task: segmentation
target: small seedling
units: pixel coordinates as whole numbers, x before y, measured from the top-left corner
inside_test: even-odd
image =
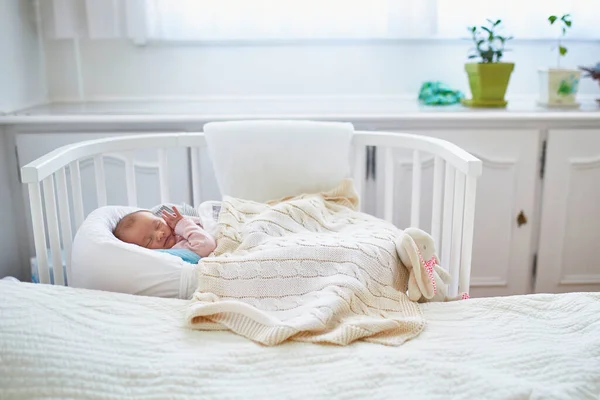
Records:
[[[476,47],[470,51],[474,53],[469,55],[469,59],[476,58],[481,58],[481,63],[489,63],[500,62],[505,52],[505,44],[507,41],[512,39],[512,37],[506,37],[495,32],[497,31],[502,21],[499,19],[495,21],[488,19],[488,26],[479,27],[473,26],[468,28]]]
[[[560,21],[556,24],[561,26],[561,34],[558,38],[558,46],[554,49],[558,49],[557,62],[557,68],[560,68],[560,59],[567,54],[568,50],[562,43],[562,39],[564,38],[566,34],[568,29],[572,27],[572,22],[570,14],[565,14],[560,17],[553,15],[549,16],[548,19],[550,25],[554,25],[556,21]]]

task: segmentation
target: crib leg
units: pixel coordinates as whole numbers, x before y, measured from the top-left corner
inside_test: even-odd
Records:
[[[467,177],[465,194],[465,198],[463,220],[462,245],[461,254],[461,261],[459,287],[458,293],[469,292],[471,269],[472,252],[474,232],[474,220],[476,193],[476,182],[477,178],[473,177]]]

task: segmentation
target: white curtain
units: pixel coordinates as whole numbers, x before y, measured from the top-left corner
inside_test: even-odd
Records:
[[[503,33],[519,39],[535,39],[556,38],[560,33],[559,26],[550,26],[547,20],[548,15],[572,14],[573,27],[567,34],[567,38],[600,40],[600,0],[109,0],[36,0],[41,5],[43,24],[49,37],[57,38],[86,37],[93,39],[130,38],[139,44],[148,40],[177,41],[213,41],[323,39],[463,38],[470,36],[465,27],[484,24],[487,18],[503,20]]]

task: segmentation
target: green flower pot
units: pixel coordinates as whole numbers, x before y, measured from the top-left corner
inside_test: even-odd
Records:
[[[508,104],[504,98],[510,78],[512,72],[514,68],[514,63],[466,63],[465,68],[468,75],[470,87],[472,95],[472,99],[463,100],[463,104],[473,107],[504,107]]]

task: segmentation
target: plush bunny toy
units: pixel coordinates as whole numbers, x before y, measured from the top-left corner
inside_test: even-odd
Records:
[[[408,228],[402,234],[396,247],[402,264],[409,270],[408,292],[408,296],[411,301],[425,302],[430,301],[449,301],[468,298],[468,294],[465,293],[460,296],[449,298],[447,296],[447,286],[451,281],[451,275],[439,265],[439,260],[435,252],[435,248],[433,238],[425,232],[416,228]]]

